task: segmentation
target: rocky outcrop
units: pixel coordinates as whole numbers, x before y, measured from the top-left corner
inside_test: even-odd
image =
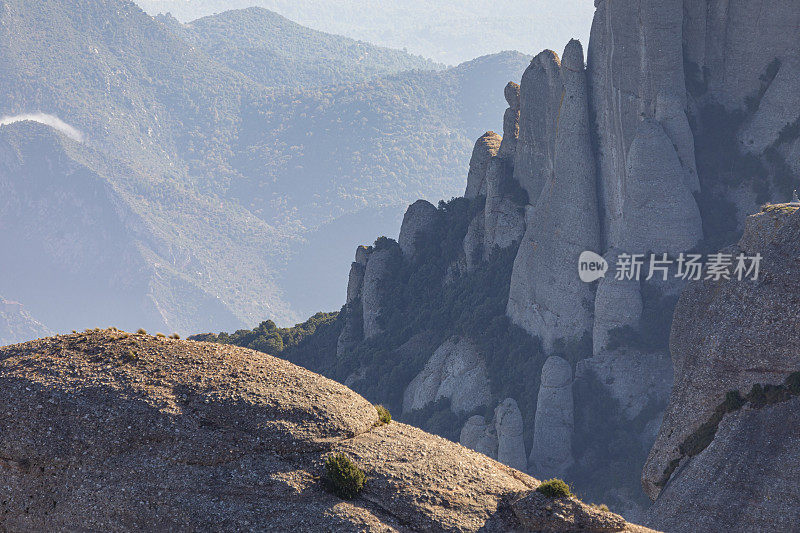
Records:
[[[409,207],[404,216],[398,240],[399,245],[404,257],[408,259],[414,259],[418,241],[432,240],[436,222],[437,210],[431,203],[424,200],[418,200]]]
[[[524,211],[515,198],[511,197],[509,189],[519,186],[514,177],[514,162],[519,134],[520,108],[520,86],[510,81],[504,91],[509,107],[505,113],[503,138],[497,155],[489,163],[486,176],[486,201],[484,209],[483,234],[483,245],[484,255],[489,254],[494,247],[505,248],[520,240],[525,230]]]
[[[413,379],[404,392],[403,403],[403,412],[409,412],[416,409],[421,409],[441,398],[449,398],[451,410],[455,413],[467,413],[483,405],[488,405],[491,395],[485,362],[472,341],[466,338],[455,338],[447,341],[436,350],[422,371]]]
[[[591,96],[598,134],[598,151],[600,195],[605,215],[605,240],[610,247],[621,247],[624,233],[623,205],[627,197],[627,190],[632,179],[628,172],[629,152],[642,117],[655,118],[656,98],[660,94],[677,96],[681,108],[685,107],[686,94],[682,48],[683,2],[679,0],[656,2],[635,0],[631,2],[598,1],[592,28],[588,57],[589,82],[592,89]]]
[[[572,499],[557,503],[573,510],[568,513],[551,513],[552,501],[526,497],[539,485],[535,479],[456,444],[396,422],[379,426],[374,406],[346,387],[282,360],[242,348],[98,330],[90,333],[51,338],[0,349],[0,491],[3,495],[2,530],[39,532],[71,530],[79,523],[83,529],[123,531],[159,530],[356,531],[531,531],[533,517],[546,521],[553,530],[609,531],[600,525],[613,523],[617,531],[643,531],[604,511],[599,522],[585,520],[599,511]],[[349,455],[367,474],[365,489],[354,500],[341,500],[326,490],[319,478],[325,456],[340,452]]]
[[[686,114],[685,99],[673,94],[666,94],[662,92],[657,96],[655,118],[662,127],[674,146],[684,171],[684,179],[686,185],[692,193],[700,191],[700,185],[697,171],[694,141],[694,137]]]
[[[361,294],[363,325],[363,333],[365,340],[379,335],[383,331],[379,321],[383,308],[386,303],[382,291],[386,282],[393,272],[393,267],[397,260],[397,256],[400,252],[398,247],[394,245],[388,245],[387,247],[373,251],[367,260]]]
[[[348,281],[346,306],[344,310],[345,316],[345,322],[342,330],[337,340],[337,357],[341,357],[346,351],[350,349],[363,339],[363,307],[361,299],[367,262],[370,254],[370,249],[364,246],[358,246],[355,255],[355,260],[351,265]]]
[[[503,132],[503,136],[499,151],[497,155],[502,159],[507,159],[511,160],[515,157],[518,138],[520,129],[519,125],[520,117],[520,87],[517,83],[509,82],[504,89],[504,96],[509,106],[504,115]]]
[[[751,393],[754,386],[783,386],[788,376],[800,369],[800,339],[798,335],[800,298],[800,268],[796,259],[800,254],[800,214],[792,206],[773,206],[748,223],[748,238],[725,252],[763,255],[758,279],[707,281],[693,282],[684,290],[675,312],[670,343],[675,379],[669,404],[657,438],[643,471],[643,484],[648,495],[656,501],[649,515],[652,523],[677,531],[739,531],[792,529],[797,519],[797,484],[787,479],[800,469],[795,420],[799,414],[796,398],[775,392],[741,401],[728,393],[736,390],[742,397]],[[710,499],[697,498],[701,491],[709,491]]]
[[[595,167],[591,148],[586,81],[581,44],[572,40],[565,51],[561,67],[564,83],[563,106],[556,110],[558,128],[555,132],[554,174],[550,175],[536,205],[528,208],[526,232],[514,263],[507,309],[507,315],[531,334],[541,337],[546,350],[551,350],[557,339],[575,340],[590,332],[593,324],[593,288],[579,279],[575,272],[580,254],[585,250],[598,251],[601,244],[595,180]],[[523,78],[523,95],[526,83]]]
[[[746,99],[758,93],[761,82],[760,78],[767,70],[768,65],[777,58],[796,56],[798,52],[796,34],[797,28],[800,23],[800,10],[794,0],[773,0],[766,6],[744,0],[714,0],[703,2],[684,0],[683,48],[690,66],[703,74],[708,93],[705,97],[714,99],[729,109],[742,109]]]
[[[466,198],[473,199],[480,195],[486,195],[486,174],[490,161],[498,152],[500,148],[502,137],[494,132],[489,131],[479,138],[475,144],[469,166],[469,171],[467,181],[467,187],[464,195]]]
[[[527,461],[523,437],[523,420],[517,402],[508,397],[495,408],[495,429],[497,437],[497,461],[522,471],[527,470]]]
[[[0,346],[8,345],[28,341],[37,338],[46,336],[51,333],[45,326],[38,321],[18,302],[7,300],[0,296]]]
[[[671,141],[660,124],[645,118],[640,122],[629,152],[626,173],[628,179],[623,203],[624,233],[622,249],[630,253],[660,252],[677,253],[691,249],[699,243],[703,235],[701,217],[693,195],[687,184],[686,173]]]
[[[669,398],[672,379],[672,370],[670,358],[666,352],[651,353],[629,348],[619,348],[610,352],[602,352],[598,355],[578,362],[576,368],[576,380],[587,379],[590,373],[602,383],[612,398],[617,401],[622,415],[628,420],[633,420],[646,408],[656,406],[663,408]],[[660,419],[660,414],[656,417]]]
[[[636,328],[641,317],[643,307],[640,284],[639,280],[617,279],[612,266],[617,264],[619,252],[611,250],[604,257],[612,269],[598,282],[594,305],[593,354],[597,355],[604,350],[609,340],[610,333],[615,330],[626,326]]]
[[[357,299],[360,298],[369,251],[365,246],[359,246],[356,251],[355,260],[351,265],[351,269],[348,277],[347,298],[346,302],[348,305],[352,303]]]
[[[528,193],[530,203],[535,204],[545,184],[552,175],[556,132],[563,90],[559,60],[555,52],[545,50],[535,57],[523,75],[520,86],[520,104],[519,137],[515,154],[513,177]]]
[[[796,90],[800,82],[800,58],[796,52],[778,60],[779,67],[776,76],[769,85],[760,101],[759,106],[749,121],[740,132],[739,137],[743,150],[760,155],[769,147],[776,144],[783,130],[800,119],[800,91]]]
[[[574,427],[572,384],[573,380],[572,369],[567,361],[557,356],[551,356],[545,363],[542,370],[541,383],[538,395],[533,444],[530,456],[529,469],[531,473],[544,479],[563,476],[567,469],[573,464],[572,451],[572,438]]]
[[[494,425],[495,424],[487,423],[484,417],[480,415],[474,415],[467,420],[461,431],[459,441],[464,446],[496,460],[498,451],[498,440]]]

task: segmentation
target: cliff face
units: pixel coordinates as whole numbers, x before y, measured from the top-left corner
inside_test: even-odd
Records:
[[[56,337],[0,349],[0,487],[3,497],[0,527],[5,531],[50,531],[83,528],[110,531],[159,530],[398,531],[649,531],[574,498],[553,500],[534,492],[539,481],[458,445],[397,422],[380,426],[374,406],[348,388],[277,358],[239,348],[129,334],[116,330],[97,330],[91,333]],[[319,478],[324,458],[335,452],[346,453],[367,473],[364,491],[354,500],[343,501],[325,490]]]
[[[797,446],[797,430],[800,413],[800,338],[797,333],[800,320],[800,288],[797,258],[800,253],[800,213],[790,206],[772,206],[748,219],[745,237],[725,253],[763,255],[758,281],[727,280],[694,282],[684,290],[675,312],[670,345],[676,379],[662,425],[643,472],[644,489],[655,502],[647,516],[652,524],[670,531],[714,531],[793,530],[800,516],[796,503],[799,496],[795,477],[800,469],[800,453]],[[709,500],[699,494],[712,494]]]
[[[799,162],[797,29],[800,11],[795,3],[776,0],[759,5],[742,0],[599,0],[586,58],[579,42],[570,41],[561,57],[549,49],[535,56],[517,83],[507,84],[503,136],[489,132],[477,140],[469,168],[465,197],[440,203],[435,214],[430,206],[413,205],[401,230],[402,267],[377,271],[360,316],[357,306],[347,305],[344,331],[375,332],[339,351],[323,370],[336,377],[367,376],[353,385],[366,395],[399,408],[407,397],[405,419],[521,468],[525,456],[529,473],[539,476],[560,475],[576,483],[583,492],[637,517],[649,503],[640,486],[641,468],[658,432],[673,382],[668,341],[672,314],[685,282],[679,278],[646,280],[649,265],[645,264],[639,280],[615,280],[620,254],[712,252],[739,239],[745,216],[766,200],[790,197]],[[610,271],[597,283],[583,283],[575,271],[582,251],[591,251],[606,257]],[[657,495],[656,481],[675,457],[662,450],[654,472],[646,475],[648,495]],[[685,414],[671,410],[666,424],[694,431]],[[465,389],[472,405],[452,389],[453,376],[467,376]],[[658,447],[675,448],[680,431]],[[746,242],[761,242],[752,227],[745,236]],[[713,414],[717,395],[703,400]],[[706,333],[714,329],[705,316]]]

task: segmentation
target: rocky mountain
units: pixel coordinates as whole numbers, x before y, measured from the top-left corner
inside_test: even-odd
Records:
[[[316,247],[320,240],[351,246],[402,217],[402,205],[420,196],[452,196],[458,188],[462,164],[487,117],[497,118],[503,105],[499,87],[528,60],[516,52],[486,57],[445,71],[417,57],[307,30],[260,10],[221,15],[184,27],[173,20],[157,21],[126,0],[60,0],[42,4],[10,0],[0,8],[0,182],[4,247],[30,242],[17,261],[0,265],[0,291],[9,298],[25,302],[33,314],[57,332],[111,324],[182,333],[252,325],[267,316],[286,324],[319,308],[338,307],[342,293],[324,277],[299,279],[305,265],[322,263],[341,276],[346,275],[350,256],[345,247]],[[315,57],[296,43],[315,42],[328,56]],[[292,43],[292,58],[277,54],[278,43]],[[240,36],[220,49],[221,32]],[[318,85],[296,88],[312,77],[320,77]],[[32,120],[51,126],[51,130],[23,122]],[[362,220],[379,220],[369,231]],[[74,226],[61,225],[60,216]]]
[[[672,0],[664,2],[598,0],[588,51],[573,39],[561,55],[548,50],[536,56],[522,75],[507,85],[503,135],[487,131],[474,145],[464,197],[435,205],[417,201],[407,209],[397,243],[385,237],[357,250],[348,280],[347,301],[336,322],[325,329],[325,358],[298,347],[280,355],[343,382],[372,401],[384,403],[405,420],[540,477],[559,476],[572,481],[584,497],[605,502],[629,517],[641,517],[650,502],[641,489],[640,474],[660,427],[673,379],[669,340],[673,310],[687,281],[674,268],[682,254],[715,252],[739,239],[746,216],[767,200],[789,199],[800,164],[800,107],[794,105],[798,84],[796,36],[800,11],[793,2],[773,0],[768,9],[743,1]],[[673,262],[666,278],[649,276],[646,262],[639,277],[616,276],[624,254],[648,254]],[[582,283],[575,270],[583,250],[601,254],[611,266],[604,278],[594,284]],[[654,484],[674,456],[675,436],[655,464],[647,494],[655,497]],[[706,418],[698,416],[696,424],[674,423],[689,432]],[[719,395],[707,401],[713,413]],[[703,335],[715,329],[706,320]]]
[[[47,336],[50,332],[46,327],[31,316],[21,303],[7,300],[0,295],[0,345],[8,345],[18,343],[29,339]]]
[[[644,468],[643,483],[648,495],[656,501],[648,511],[648,521],[667,531],[717,531],[794,530],[798,520],[796,475],[800,467],[796,436],[800,415],[800,364],[797,329],[800,305],[797,258],[800,253],[800,216],[796,206],[772,205],[748,219],[744,235],[737,245],[724,251],[728,253],[762,254],[759,279],[740,283],[739,279],[695,281],[684,290],[675,312],[670,345],[675,373],[675,384],[658,437]],[[707,500],[700,495],[714,495]]]
[[[383,0],[379,7],[367,0],[325,0],[303,1],[275,0],[137,0],[138,4],[150,14],[170,13],[184,23],[227,10],[257,6],[271,10],[311,28],[371,42],[397,49],[403,49],[448,64],[457,64],[475,57],[511,49],[531,53],[571,37],[588,38],[593,5],[580,0],[539,0],[534,4],[521,0],[496,0],[490,6],[480,0],[439,0],[434,3],[410,3],[397,0]]]
[[[456,444],[396,422],[380,425],[375,407],[348,388],[279,359],[245,349],[155,337],[109,329],[49,338],[0,349],[0,489],[3,495],[0,525],[4,531],[47,531],[83,528],[116,531],[146,530],[397,531],[528,531],[647,532],[598,506],[585,505],[575,497],[552,498],[536,491],[540,481]],[[367,475],[362,493],[345,501],[328,491],[320,480],[326,456],[345,452]]]

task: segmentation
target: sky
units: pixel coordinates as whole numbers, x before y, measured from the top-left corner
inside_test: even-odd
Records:
[[[168,11],[183,22],[227,10],[257,6],[273,10],[294,21],[312,28],[411,52],[447,64],[457,64],[479,56],[506,50],[516,50],[533,55],[546,48],[560,52],[571,38],[579,38],[586,48],[594,9],[593,0],[440,0],[421,2],[399,0],[136,0],[141,7],[152,15]]]

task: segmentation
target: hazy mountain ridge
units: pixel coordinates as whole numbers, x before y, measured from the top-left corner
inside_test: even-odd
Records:
[[[299,23],[317,29],[412,52],[447,64],[457,64],[475,57],[510,49],[533,53],[572,37],[584,40],[588,37],[593,5],[581,0],[539,0],[532,2],[517,0],[502,0],[491,2],[480,0],[441,0],[431,3],[410,3],[397,0],[386,0],[378,4],[365,0],[315,0],[311,2],[286,0],[139,0],[139,5],[152,14],[168,12],[185,22],[226,10],[258,6],[272,10]]]
[[[35,6],[19,1],[5,1],[0,29],[0,93],[4,95],[0,116],[39,112],[52,114],[83,133],[84,143],[66,143],[70,156],[103,179],[129,214],[122,231],[140,231],[150,239],[140,256],[147,266],[139,273],[140,300],[155,299],[157,321],[138,324],[125,314],[120,325],[187,332],[209,329],[208,323],[170,293],[170,285],[143,271],[166,268],[179,286],[192,288],[226,309],[228,329],[256,323],[266,315],[285,323],[298,317],[280,286],[281,271],[313,229],[346,213],[381,204],[396,205],[420,195],[440,195],[454,186],[459,154],[468,152],[468,138],[478,126],[463,120],[469,115],[458,99],[472,90],[462,81],[471,67],[431,73],[412,71],[361,83],[307,89],[271,88],[225,66],[129,2],[64,0]],[[498,85],[525,63],[524,56],[506,56],[496,59]],[[421,60],[387,50],[389,71],[405,61],[416,66]],[[346,259],[310,259],[346,268]],[[81,329],[110,317],[98,314],[97,318],[73,326]],[[389,141],[377,139],[383,128],[396,132]],[[12,189],[22,176],[6,175],[5,180]],[[71,296],[51,294],[68,308]],[[328,301],[337,302],[336,289],[329,286]],[[25,293],[8,295],[25,302]],[[35,302],[26,302],[39,315]],[[333,48],[336,37],[326,36]],[[326,164],[311,168],[318,159]],[[370,151],[372,161],[361,154]]]
[[[434,70],[444,67],[431,61],[396,50],[384,48],[334,35],[308,29],[266,9],[253,7],[241,10],[226,11],[218,15],[204,17],[183,25],[170,16],[157,16],[158,20],[174,30],[184,39],[194,44],[217,61],[268,87],[307,87],[355,83],[379,76],[417,69]]]

